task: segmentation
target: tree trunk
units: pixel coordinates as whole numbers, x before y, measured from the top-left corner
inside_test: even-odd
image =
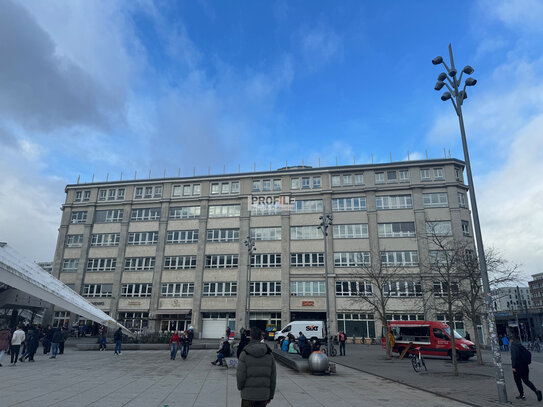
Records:
[[[391,360],[392,358],[392,352],[391,345],[389,339],[388,332],[388,328],[387,321],[385,320],[383,325],[383,320],[382,323],[384,328],[386,328],[385,340],[386,344],[386,360]]]
[[[484,365],[484,362],[482,357],[481,346],[480,344],[481,342],[478,329],[477,328],[477,327],[474,322],[474,341],[476,348],[477,361],[479,365]]]
[[[453,325],[454,325],[452,312],[449,319],[449,325],[451,336],[450,334],[451,342],[451,353],[453,368],[453,372],[455,376],[458,376],[458,371],[457,354],[454,335],[454,330]]]

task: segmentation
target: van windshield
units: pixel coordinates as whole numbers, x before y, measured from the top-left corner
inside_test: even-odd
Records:
[[[463,337],[458,333],[456,332],[458,331],[454,330],[454,338],[457,339],[462,339]],[[446,327],[445,329],[444,327],[444,331],[449,335],[450,338],[450,327]]]

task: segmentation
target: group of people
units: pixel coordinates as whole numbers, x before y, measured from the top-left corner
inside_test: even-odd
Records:
[[[192,345],[193,333],[193,328],[189,326],[189,329],[180,333],[177,331],[174,332],[170,338],[169,342],[170,350],[170,359],[175,360],[178,350],[181,350],[181,355],[182,359],[186,359],[188,355],[189,350],[189,346]]]
[[[308,358],[311,353],[316,351],[320,351],[321,344],[317,337],[309,341],[301,331],[297,339],[292,333],[288,334],[286,338],[282,338],[280,342],[281,351],[300,355],[304,358]],[[343,331],[339,331],[337,338],[339,344],[340,356],[345,356],[346,335]]]
[[[42,343],[44,356],[51,353],[50,359],[54,359],[60,354],[64,354],[64,345],[68,335],[67,329],[61,328],[54,328],[50,325],[44,328],[39,325],[28,325],[30,326],[17,325],[16,329],[12,330],[5,326],[0,330],[0,367],[2,366],[1,362],[4,354],[9,351],[11,359],[10,366],[16,366],[17,362],[25,362],[27,359],[30,363],[35,361],[34,357],[37,352],[40,342]]]

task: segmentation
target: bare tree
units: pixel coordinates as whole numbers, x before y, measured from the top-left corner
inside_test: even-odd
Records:
[[[478,321],[482,319],[486,314],[486,304],[483,300],[483,291],[482,282],[480,274],[479,263],[472,246],[463,245],[457,248],[460,252],[458,257],[462,259],[460,271],[464,282],[459,291],[459,298],[463,314],[473,323],[474,331],[474,343],[476,347],[477,357],[478,364],[484,364],[481,352],[481,338],[477,329]],[[520,273],[518,265],[509,263],[495,248],[490,247],[485,249],[485,254],[491,289],[493,289],[508,283],[514,283],[520,280]]]
[[[378,253],[373,253],[371,261],[368,259],[359,262],[359,266],[351,276],[356,278],[357,282],[352,282],[351,293],[357,293],[351,299],[352,302],[357,303],[363,302],[369,305],[371,309],[377,316],[383,327],[387,327],[388,303],[390,299],[390,285],[402,278],[405,278],[405,268],[401,265],[396,265],[382,260]],[[386,359],[391,359],[392,350],[388,335],[385,335],[386,347]],[[361,253],[362,259],[364,259],[364,253]]]

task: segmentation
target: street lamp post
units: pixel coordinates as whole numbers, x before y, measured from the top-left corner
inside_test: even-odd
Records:
[[[324,253],[325,275],[325,282],[326,304],[326,315],[327,319],[326,324],[326,330],[327,344],[328,356],[331,356],[331,345],[330,330],[331,326],[330,319],[329,294],[328,285],[328,274],[327,251],[327,231],[328,227],[332,224],[333,219],[332,215],[328,214],[324,214],[319,217],[321,222],[317,229],[321,229],[323,233],[324,243]]]
[[[439,73],[438,80],[435,86],[435,90],[440,91],[445,85],[449,91],[444,93],[440,98],[444,101],[451,100],[454,108],[459,120],[469,190],[470,200],[472,210],[474,231],[476,242],[481,276],[483,287],[483,293],[487,308],[488,323],[495,370],[495,375],[498,392],[499,401],[503,403],[508,403],[504,374],[495,326],[495,320],[489,281],[478,212],[469,156],[462,111],[463,101],[467,98],[466,87],[473,86],[477,83],[476,79],[469,77],[465,79],[463,88],[460,91],[462,78],[463,74],[470,75],[475,71],[470,65],[464,67],[458,78],[454,62],[451,43],[449,45],[450,66],[449,68],[441,56],[436,57],[431,61],[435,65],[443,65],[448,73]]]
[[[250,289],[251,269],[251,265],[252,257],[254,253],[255,249],[255,244],[252,238],[248,236],[244,243],[247,247],[248,252],[247,271],[247,287],[246,310],[246,319],[247,329],[250,329]]]

